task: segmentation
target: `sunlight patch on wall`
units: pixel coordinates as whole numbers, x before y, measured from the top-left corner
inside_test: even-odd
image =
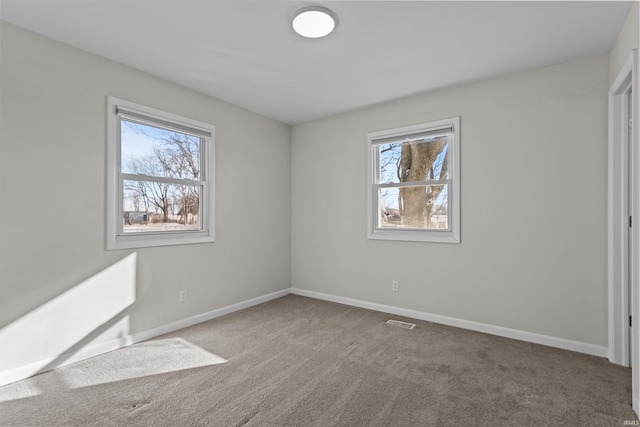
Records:
[[[104,337],[107,332],[115,338],[129,335],[129,317],[118,318],[124,310],[135,302],[136,294],[136,254],[134,253],[110,266],[4,327],[0,331],[0,372],[28,365],[32,375],[48,367],[55,367],[58,362],[57,358],[62,358],[79,351],[98,336]]]
[[[209,352],[181,338],[169,338],[171,339],[154,340],[140,343],[94,358],[65,367],[55,372],[67,383],[70,388],[78,388],[110,383],[206,366],[221,364],[228,361],[223,358]]]

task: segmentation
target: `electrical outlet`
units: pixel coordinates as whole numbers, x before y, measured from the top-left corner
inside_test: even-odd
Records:
[[[186,302],[188,298],[187,290],[181,290],[179,293],[179,302],[182,303]]]
[[[397,292],[399,291],[399,282],[397,281],[392,281],[392,288],[391,286],[392,291]]]

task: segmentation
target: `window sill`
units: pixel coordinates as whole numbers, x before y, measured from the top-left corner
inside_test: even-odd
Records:
[[[117,236],[115,240],[111,240],[107,242],[107,250],[111,250],[128,249],[150,247],[182,245],[190,244],[213,243],[215,240],[213,236],[208,233],[196,233],[189,235],[184,234],[178,235],[153,235]]]
[[[407,230],[385,230],[377,229],[369,233],[368,239],[375,240],[409,241],[416,242],[445,243],[452,243],[456,244],[460,243],[460,236],[452,231],[429,231]]]

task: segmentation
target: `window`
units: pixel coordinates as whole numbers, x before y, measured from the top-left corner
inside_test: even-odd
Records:
[[[369,202],[368,221],[368,235],[370,239],[376,239],[455,243],[460,242],[460,209],[459,148],[460,140],[459,117],[376,132],[368,133],[369,173],[368,198]]]
[[[108,148],[107,219],[107,249],[115,249],[210,242],[214,242],[214,126],[108,96],[107,131]]]

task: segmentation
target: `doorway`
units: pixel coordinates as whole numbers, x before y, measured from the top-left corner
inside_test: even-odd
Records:
[[[636,414],[640,410],[638,396],[640,381],[640,363],[638,363],[640,336],[638,324],[638,260],[637,262],[640,224],[638,215],[638,166],[637,127],[635,123],[637,90],[635,72],[636,50],[633,50],[609,91],[608,199],[608,247],[609,333],[608,340],[609,360],[613,363],[632,367],[633,405]]]

